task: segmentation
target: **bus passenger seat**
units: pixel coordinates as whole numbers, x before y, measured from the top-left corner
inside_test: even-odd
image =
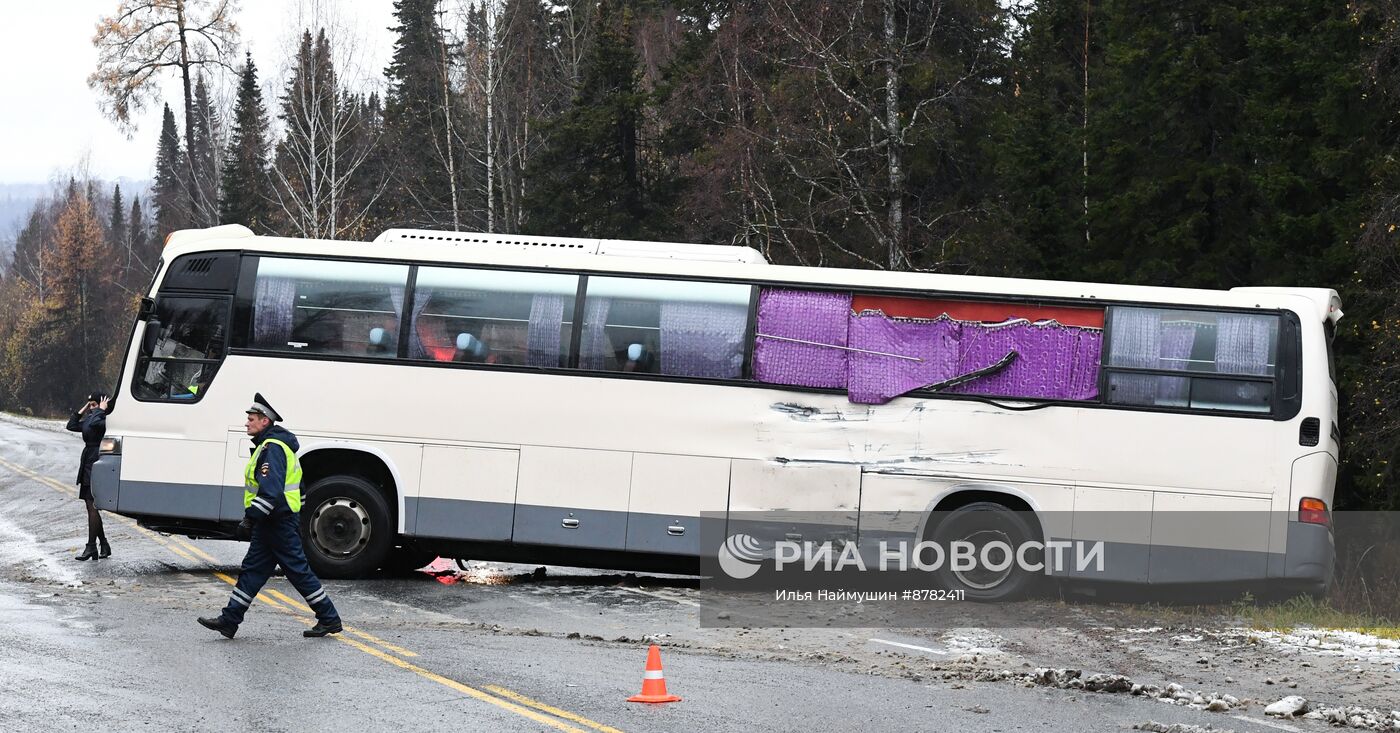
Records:
[[[487,350],[485,344],[479,339],[469,333],[458,333],[456,340],[456,352],[452,361],[463,362],[477,362],[482,360]]]
[[[647,349],[645,345],[640,343],[632,343],[627,348],[626,352],[627,360],[623,367],[623,371],[636,372],[647,372],[651,371],[653,361],[651,352]]]
[[[387,336],[385,329],[381,327],[375,327],[370,330],[368,342],[367,353],[374,355],[377,354],[385,354],[390,352]]]

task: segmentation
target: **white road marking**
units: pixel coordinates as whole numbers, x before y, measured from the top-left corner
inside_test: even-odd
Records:
[[[1276,729],[1296,732],[1301,730],[1300,728],[1293,726],[1277,722],[1259,719],[1244,715],[1235,715],[1230,717],[1237,719]]]
[[[950,652],[937,650],[932,648],[914,645],[874,638],[869,638],[868,641],[881,644],[908,649],[926,652],[939,655],[946,655]]]

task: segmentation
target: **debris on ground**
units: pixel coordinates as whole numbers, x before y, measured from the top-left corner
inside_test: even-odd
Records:
[[[1233,729],[1218,729],[1208,724],[1203,726],[1188,724],[1165,724],[1153,721],[1133,725],[1134,730],[1147,731],[1151,733],[1234,733]]]
[[[1264,711],[1266,715],[1282,717],[1290,719],[1308,712],[1309,704],[1305,698],[1295,695],[1289,695],[1267,706]]]

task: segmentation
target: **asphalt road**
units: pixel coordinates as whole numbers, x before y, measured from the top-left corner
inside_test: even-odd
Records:
[[[694,580],[551,567],[540,576],[530,567],[477,563],[466,573],[325,582],[348,625],[347,634],[304,640],[299,632],[314,621],[294,590],[279,577],[256,600],[236,639],[229,641],[195,624],[196,616],[216,613],[226,600],[245,546],[231,542],[191,540],[147,532],[123,518],[105,514],[114,554],[108,561],[73,561],[86,538],[82,507],[71,484],[81,444],[76,434],[0,419],[0,730],[304,730],[861,731],[1120,731],[1151,720],[1258,732],[1302,726],[1211,714],[1139,698],[995,683],[898,678],[871,674],[814,653],[792,660],[781,653],[789,639],[809,650],[829,643],[836,659],[844,649],[884,647],[883,653],[919,661],[925,650],[878,629],[773,631],[760,643],[743,643],[744,630],[698,628]],[[624,702],[640,689],[647,642],[660,641],[668,686],[684,700],[662,706]]]

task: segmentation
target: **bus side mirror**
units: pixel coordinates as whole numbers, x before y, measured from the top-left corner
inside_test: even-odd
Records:
[[[142,353],[147,356],[152,355],[159,338],[162,324],[158,318],[151,317],[147,322],[145,330],[143,334]]]
[[[137,319],[141,321],[144,321],[151,317],[155,310],[155,299],[148,297],[143,297],[140,302]]]

